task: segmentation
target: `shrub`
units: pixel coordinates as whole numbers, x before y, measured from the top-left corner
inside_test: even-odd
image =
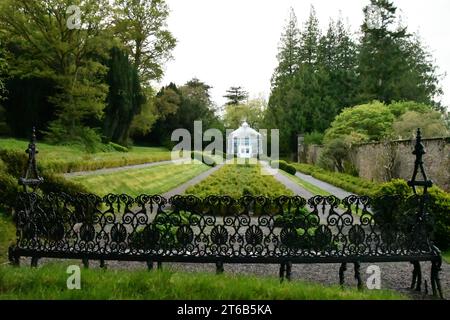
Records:
[[[207,165],[211,167],[215,167],[216,166],[216,162],[215,161],[212,157],[200,152],[196,151],[192,151],[191,154],[191,159],[194,159],[202,162]]]
[[[89,193],[87,189],[83,185],[67,180],[63,176],[52,174],[43,174],[44,181],[39,188],[45,193],[55,192],[56,193],[61,193],[63,192],[70,195],[75,195],[79,193]]]
[[[322,133],[314,131],[314,132],[306,134],[305,133],[304,139],[304,143],[307,145],[323,145],[324,133]]]
[[[295,175],[297,171],[295,167],[287,163],[286,161],[281,160],[279,161],[271,161],[271,164],[272,168],[276,168],[277,167],[286,172],[292,175]]]
[[[378,184],[372,182],[364,179],[347,174],[343,173],[328,171],[322,168],[311,165],[305,164],[299,164],[295,163],[297,164],[292,164],[298,171],[311,176],[328,183],[341,188],[349,192],[359,195],[366,195],[370,196],[374,194],[378,187]]]
[[[111,142],[109,142],[108,145],[111,149],[115,151],[127,153],[129,150],[128,148],[118,144]]]
[[[434,242],[439,249],[446,250],[450,248],[450,195],[437,187],[433,187],[429,191],[428,211],[431,216],[431,221],[434,231]],[[397,195],[403,198],[412,195],[412,190],[404,180],[397,179],[381,185],[375,193],[374,196],[377,198],[383,196],[393,196]],[[394,213],[398,217],[403,217],[405,208],[406,207],[392,208],[393,205],[398,206],[392,201],[386,205],[391,206],[391,211],[399,211]]]

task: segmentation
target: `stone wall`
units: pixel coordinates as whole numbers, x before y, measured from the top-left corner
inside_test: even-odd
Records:
[[[358,172],[360,177],[377,182],[384,182],[396,178],[401,178],[408,181],[412,176],[414,165],[414,156],[412,152],[414,148],[415,140],[403,140],[383,143],[372,143],[359,145],[354,148],[351,157],[350,157]],[[440,139],[424,139],[423,142],[427,153],[424,157],[424,167],[429,179],[433,180],[436,185],[450,193],[450,138],[442,138]],[[299,148],[299,158],[300,162],[312,164],[317,164],[321,151],[321,146],[310,146]]]

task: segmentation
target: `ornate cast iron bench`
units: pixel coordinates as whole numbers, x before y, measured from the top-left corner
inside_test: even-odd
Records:
[[[246,263],[251,264],[280,264],[280,278],[290,280],[292,264],[340,263],[339,276],[342,286],[347,264],[353,264],[358,287],[362,288],[360,263],[397,262],[410,262],[414,265],[412,287],[420,291],[422,280],[420,262],[431,261],[431,283],[434,295],[442,295],[439,273],[442,262],[440,252],[431,242],[432,224],[426,212],[427,188],[431,186],[423,170],[422,159],[424,152],[419,133],[416,148],[416,167],[411,184],[415,192],[417,186],[424,186],[424,193],[405,199],[398,197],[386,197],[377,199],[361,196],[351,196],[342,200],[333,196],[327,197],[317,196],[307,200],[300,197],[282,197],[275,199],[248,196],[237,200],[226,196],[211,196],[203,200],[192,196],[175,196],[169,199],[156,195],[142,195],[135,198],[125,195],[108,195],[102,198],[91,194],[79,194],[73,197],[64,193],[39,195],[35,192],[18,194],[16,211],[17,243],[9,249],[9,258],[12,264],[19,265],[20,257],[31,257],[31,266],[36,266],[39,258],[81,259],[87,268],[90,260],[98,260],[103,268],[106,260],[139,261],[146,262],[150,270],[155,262],[160,266],[165,262],[214,263],[219,273],[224,271],[224,264]],[[26,176],[21,180],[26,189],[28,179],[34,181],[39,180],[36,168],[34,140],[30,145],[30,167]],[[422,182],[415,181],[419,169],[425,178]]]

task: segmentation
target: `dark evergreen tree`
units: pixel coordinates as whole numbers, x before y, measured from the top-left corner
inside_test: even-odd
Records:
[[[427,103],[434,103],[435,96],[440,93],[436,69],[428,54],[419,40],[408,33],[407,28],[398,22],[397,9],[390,0],[371,0],[371,4],[364,8],[365,19],[362,28],[362,35],[359,58],[359,65],[360,101],[364,102],[376,99],[388,103],[393,101],[410,100]]]
[[[272,87],[279,85],[285,80],[293,77],[300,67],[300,32],[298,25],[297,18],[293,9],[291,7],[288,20],[283,33],[281,39],[278,49],[278,53],[277,57],[278,61],[278,65],[272,77]]]
[[[109,90],[107,98],[107,104],[105,111],[103,133],[107,140],[115,142],[122,145],[128,145],[131,124],[135,115],[139,113],[145,98],[142,92],[138,74],[136,67],[130,62],[126,53],[115,46],[111,50],[109,64],[108,62],[109,69],[107,77],[107,81],[109,85]]]
[[[248,93],[241,87],[232,87],[226,91],[226,95],[222,96],[228,99],[228,100],[225,105],[237,105],[245,101],[248,97]]]

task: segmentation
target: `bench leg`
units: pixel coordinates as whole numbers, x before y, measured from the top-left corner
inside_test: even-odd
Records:
[[[149,271],[153,270],[153,261],[150,260],[146,261],[147,267],[147,268]]]
[[[281,263],[280,266],[279,276],[280,278],[280,282],[281,284],[284,280],[286,269],[286,265],[285,263]]]
[[[9,247],[8,252],[8,259],[9,261],[12,266],[19,267],[20,265],[20,256],[18,256],[15,252],[14,247]]]
[[[345,283],[345,271],[347,271],[347,263],[342,263],[339,270],[339,282],[341,287],[343,287]]]
[[[88,269],[89,267],[89,260],[87,258],[83,258],[82,261],[82,265],[83,263],[84,268]]]
[[[361,276],[360,271],[360,264],[359,262],[355,262],[354,265],[355,279],[357,280],[357,284],[358,290],[362,290],[363,288]]]
[[[162,270],[162,262],[158,261],[157,264],[157,268],[158,270]]]
[[[412,261],[411,264],[413,264],[414,267],[412,277],[411,290],[415,290],[414,289],[419,292],[421,291],[422,277],[422,275],[420,263],[419,261]]]
[[[32,268],[36,268],[38,265],[39,257],[35,257],[35,256],[31,258],[31,266]]]
[[[441,270],[442,261],[434,261],[432,262],[431,271],[431,283],[433,294],[434,297],[438,296],[438,294],[441,299],[444,299],[441,286],[439,275],[439,273]]]
[[[107,267],[104,259],[101,259],[100,262],[100,268],[105,269],[107,269]]]
[[[287,281],[291,281],[292,264],[291,262],[287,262],[286,265],[286,277]]]
[[[223,274],[224,272],[224,267],[223,262],[219,261],[217,262],[216,263],[216,274]]]

